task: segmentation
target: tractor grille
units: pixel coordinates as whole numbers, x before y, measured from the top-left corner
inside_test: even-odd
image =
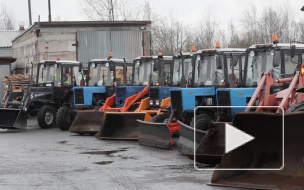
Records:
[[[75,104],[84,104],[84,96],[83,89],[74,89],[75,95]]]
[[[116,97],[120,97],[127,98],[125,97],[127,93],[127,91],[126,87],[116,87]]]
[[[159,88],[150,88],[149,90],[149,94],[150,100],[158,100],[159,98]]]
[[[182,94],[180,90],[174,90],[176,91],[172,91],[170,92],[171,96],[171,104],[172,110],[177,110],[175,111],[181,112],[183,111],[182,98]]]
[[[230,95],[230,91],[217,91],[218,106],[231,106]]]

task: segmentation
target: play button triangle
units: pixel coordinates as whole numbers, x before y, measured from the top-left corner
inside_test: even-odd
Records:
[[[225,153],[227,153],[248,142],[253,140],[254,138],[254,137],[232,126],[226,123],[225,126]]]

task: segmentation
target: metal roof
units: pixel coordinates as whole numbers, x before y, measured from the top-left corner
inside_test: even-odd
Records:
[[[57,63],[67,63],[78,64],[81,62],[69,60],[42,60],[40,63],[52,62]]]
[[[94,59],[89,62],[107,62],[112,61],[118,63],[124,63],[124,60],[122,59],[109,59],[109,60],[106,58],[102,58],[104,59]],[[132,61],[131,60],[127,60],[126,58],[126,63],[132,63]]]
[[[22,32],[23,31],[7,30],[0,30],[0,47],[11,47],[12,45],[12,41],[16,36]]]
[[[159,57],[157,56],[140,56],[136,58],[135,59],[135,60],[148,59],[156,59]],[[166,60],[172,60],[173,56],[163,56],[163,59]]]
[[[50,27],[56,28],[81,27],[107,27],[111,26],[115,27],[128,26],[143,26],[148,25],[152,23],[151,21],[56,21],[52,22],[39,22],[41,23],[35,22],[30,26],[22,33],[17,36],[14,37],[12,41],[14,41],[27,32],[39,27],[41,28],[45,28]]]
[[[205,50],[205,53],[209,53],[220,52],[246,52],[247,49],[243,48],[216,48],[212,49],[205,49],[199,50],[194,54],[201,54],[203,50],[204,52]],[[211,52],[206,52],[208,51],[209,51]]]
[[[278,47],[284,49],[290,49],[290,47],[291,45],[295,45],[296,47],[297,48],[302,49],[304,48],[304,44],[295,43],[295,44],[293,43],[289,44],[291,43],[278,43],[274,45],[273,43],[272,46],[273,48]],[[253,45],[248,48],[251,49],[257,49],[256,46],[256,45],[260,45],[262,44],[257,44],[255,45]]]

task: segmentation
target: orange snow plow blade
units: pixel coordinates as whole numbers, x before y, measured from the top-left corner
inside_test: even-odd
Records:
[[[138,140],[138,126],[137,119],[144,120],[145,114],[144,112],[105,112],[103,116],[102,120],[100,123],[100,130],[96,137],[102,139],[109,139],[128,140]]]
[[[303,182],[304,172],[303,157],[304,153],[303,148],[304,140],[303,136],[304,132],[303,124],[304,120],[304,112],[295,112],[293,113],[286,113],[284,117],[284,133],[282,133],[282,114],[260,113],[244,113],[235,115],[234,126],[255,137],[256,140],[250,142],[224,155],[221,163],[217,168],[250,168],[267,169],[265,168],[278,169],[284,165],[283,170],[241,171],[233,170],[215,171],[213,174],[211,184],[213,185],[226,186],[241,187],[259,189],[304,189],[304,180]],[[283,153],[282,147],[284,147],[284,155]],[[284,141],[284,146],[281,145]]]
[[[99,132],[103,116],[104,116],[104,111],[94,110],[79,110],[78,112],[77,110],[77,115],[69,129],[70,132],[73,132],[82,135],[86,134],[93,135]]]

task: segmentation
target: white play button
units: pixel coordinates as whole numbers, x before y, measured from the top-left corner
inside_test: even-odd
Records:
[[[249,135],[238,129],[226,123],[225,126],[225,153],[227,153],[236,148],[248,142],[253,140],[254,138],[253,136]]]

